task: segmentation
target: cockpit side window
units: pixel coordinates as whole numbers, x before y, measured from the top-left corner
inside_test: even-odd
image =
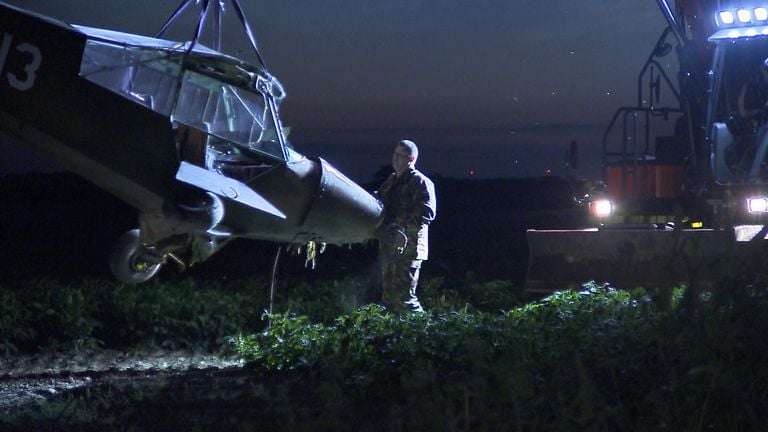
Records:
[[[132,101],[169,117],[177,134],[177,145],[180,159],[230,177],[247,180],[286,158],[293,160],[301,157],[287,146],[283,151],[280,138],[275,129],[275,122],[265,95],[254,88],[239,87],[211,76],[182,67],[180,63],[185,56],[178,51],[153,47],[125,45],[97,40],[88,40],[79,72],[81,76]]]
[[[158,49],[125,46],[93,40],[89,40],[86,45],[81,64],[80,75],[89,80],[131,100],[142,104],[157,112],[166,115],[170,114],[175,99],[180,66],[174,61],[170,60],[166,52]]]

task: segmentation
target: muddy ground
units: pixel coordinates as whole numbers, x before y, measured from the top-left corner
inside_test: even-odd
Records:
[[[397,424],[382,418],[394,402],[356,392],[360,399],[349,395],[347,387],[330,384],[321,377],[291,370],[272,373],[261,373],[238,360],[219,357],[213,354],[172,351],[135,352],[97,351],[81,353],[60,353],[0,359],[0,431],[319,431],[379,431],[402,430]]]
[[[210,421],[223,428],[222,414],[234,421],[242,420],[236,413],[261,405],[258,400],[269,400],[256,376],[238,360],[219,357],[215,354],[177,351],[156,351],[124,352],[109,350],[95,350],[83,352],[51,353],[0,358],[0,430],[163,430],[176,427],[211,430]]]

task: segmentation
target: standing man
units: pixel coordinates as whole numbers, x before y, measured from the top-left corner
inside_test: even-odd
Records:
[[[418,149],[415,143],[409,140],[403,140],[396,145],[392,159],[393,172],[381,186],[377,192],[378,197],[384,205],[384,219],[378,232],[379,244],[379,257],[382,273],[382,301],[391,311],[398,312],[408,310],[424,312],[417,297],[416,290],[422,261],[428,259],[428,227],[436,215],[436,201],[434,185],[432,181],[414,167],[418,157]]]

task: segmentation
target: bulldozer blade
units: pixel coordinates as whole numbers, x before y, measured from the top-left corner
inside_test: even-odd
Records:
[[[616,288],[657,287],[667,284],[687,284],[694,280],[705,283],[712,280],[718,259],[728,252],[735,243],[734,231],[702,229],[694,230],[616,229],[601,230],[592,229],[588,230],[528,230],[529,264],[525,290],[532,292],[548,292],[567,289],[579,289],[587,282],[607,283]]]

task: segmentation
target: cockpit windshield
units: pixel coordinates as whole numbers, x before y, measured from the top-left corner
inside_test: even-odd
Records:
[[[282,152],[271,120],[268,116],[268,110],[265,98],[261,93],[244,90],[192,71],[185,71],[176,108],[173,113],[173,120],[207,132],[212,135],[282,159]]]

